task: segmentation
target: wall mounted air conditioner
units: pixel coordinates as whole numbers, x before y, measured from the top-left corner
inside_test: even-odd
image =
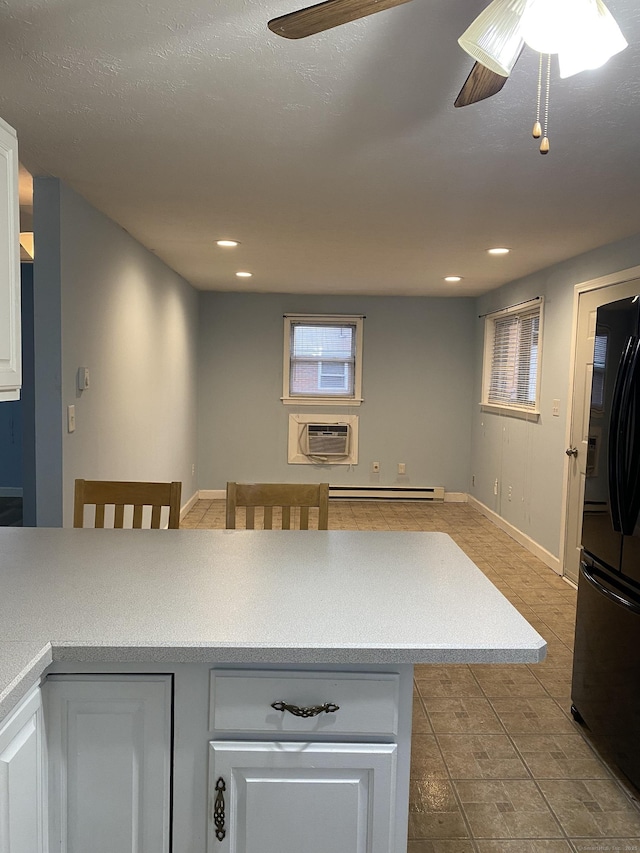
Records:
[[[350,428],[349,424],[322,424],[310,423],[305,425],[302,442],[303,453],[308,456],[328,457],[333,456],[347,456],[349,452]]]

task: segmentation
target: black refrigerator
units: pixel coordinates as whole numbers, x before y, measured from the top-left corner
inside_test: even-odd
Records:
[[[638,522],[640,506],[640,303],[636,299],[626,299],[603,306],[597,312],[583,518],[581,563],[579,576],[572,686],[572,714],[583,721],[606,747],[622,771],[636,786],[640,787],[640,526]]]

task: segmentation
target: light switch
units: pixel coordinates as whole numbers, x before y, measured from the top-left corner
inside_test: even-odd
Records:
[[[76,427],[75,416],[75,405],[69,405],[67,409],[67,422],[68,432],[73,433]]]
[[[79,367],[77,374],[77,382],[78,390],[81,391],[87,390],[90,386],[90,381],[89,372],[88,368],[84,367]]]

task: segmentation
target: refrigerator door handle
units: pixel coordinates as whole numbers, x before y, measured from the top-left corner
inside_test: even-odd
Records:
[[[624,470],[622,455],[622,445],[620,431],[622,409],[629,378],[629,367],[635,338],[630,337],[627,341],[618,368],[614,388],[611,411],[608,451],[609,499],[612,522],[614,531],[621,532],[621,519],[620,515],[621,499],[620,489]]]
[[[615,592],[602,584],[594,575],[598,572],[592,567],[588,566],[583,562],[581,565],[581,572],[585,579],[600,593],[616,604],[636,614],[640,614],[640,604],[625,597]]]

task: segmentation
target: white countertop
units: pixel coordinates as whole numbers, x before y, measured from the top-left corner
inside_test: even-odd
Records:
[[[164,530],[135,531],[5,528],[0,530],[0,719],[53,660],[266,663],[528,663],[542,661],[547,650],[543,639],[446,534],[413,532]]]

